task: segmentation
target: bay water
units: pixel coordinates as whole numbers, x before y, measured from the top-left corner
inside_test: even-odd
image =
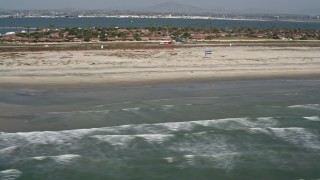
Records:
[[[31,28],[31,30],[35,30],[37,28],[65,28],[69,27],[84,28],[91,28],[95,27],[104,28],[123,27],[121,28],[135,27],[139,28],[144,27],[161,27],[165,26],[181,28],[183,27],[202,28],[220,28],[228,30],[243,28],[266,29],[270,29],[274,28],[279,29],[299,29],[320,30],[320,22],[303,22],[281,21],[270,21],[248,20],[231,20],[209,19],[176,19],[154,18],[102,18],[97,17],[95,18],[0,18],[0,33],[13,32],[19,32],[23,30],[27,30],[27,27]]]

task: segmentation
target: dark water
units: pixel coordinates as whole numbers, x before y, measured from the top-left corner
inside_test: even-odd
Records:
[[[224,28],[228,29],[241,28],[276,28],[281,29],[285,28],[290,29],[311,29],[320,30],[320,22],[297,22],[275,21],[256,21],[240,20],[242,21],[234,20],[215,20],[193,19],[166,19],[132,18],[0,18],[0,33],[12,32],[18,31],[25,30],[25,27],[36,28],[48,28],[53,25],[55,28],[76,27],[86,28],[93,27],[137,27],[169,26],[176,27],[183,27],[206,28]]]
[[[0,122],[11,122],[13,126],[0,127],[0,179],[77,179],[244,179],[320,179],[320,80],[266,80],[264,81],[238,81],[140,87],[97,89],[52,90],[0,89]]]

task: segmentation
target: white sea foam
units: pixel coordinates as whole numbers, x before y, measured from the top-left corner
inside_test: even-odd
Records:
[[[269,134],[270,133],[268,129],[269,128],[250,128],[249,127],[248,132],[253,133],[260,133]]]
[[[133,108],[129,108],[121,109],[124,111],[133,112],[137,112],[142,108],[140,107],[137,107]]]
[[[91,107],[93,108],[101,108],[105,106],[106,105],[98,105],[96,106]]]
[[[320,142],[318,138],[318,136],[304,128],[294,127],[290,127],[288,128],[251,128],[250,131],[254,133],[263,133],[268,135],[277,137],[278,138],[296,146],[312,149],[316,150],[320,150]]]
[[[90,136],[97,139],[101,141],[107,142],[114,146],[125,146],[129,144],[132,140],[134,140],[135,137],[127,135],[97,135],[93,136]]]
[[[140,134],[138,135],[99,135],[91,136],[98,139],[100,139],[99,140],[107,142],[115,146],[124,146],[126,145],[137,138],[141,138],[148,142],[149,143],[163,143],[163,142],[168,140],[175,135],[167,134]]]
[[[305,117],[303,118],[311,121],[320,121],[320,117],[318,116],[313,116],[309,117]]]
[[[233,151],[232,149],[233,149],[232,145],[227,143],[228,139],[224,136],[218,135],[213,137],[203,136],[197,137],[191,138],[193,137],[187,137],[188,141],[183,141],[175,144],[174,146],[170,147],[170,149],[187,154],[201,155],[210,153],[215,154],[225,153],[229,153]]]
[[[284,95],[288,96],[292,96],[299,95],[299,93],[293,93],[291,94],[289,93]]]
[[[170,109],[174,107],[174,105],[163,105],[164,109]]]
[[[168,140],[175,135],[169,134],[142,134],[140,135],[136,135],[136,137],[139,137],[145,139],[147,142],[152,143],[163,143],[163,142]]]
[[[293,108],[308,109],[320,111],[320,105],[318,104],[307,104],[303,105],[297,105],[289,106],[289,108]]]
[[[0,171],[0,179],[3,180],[14,180],[18,178],[22,175],[22,172],[16,169],[7,169],[9,170]]]
[[[212,158],[218,161],[222,161],[230,158],[233,158],[239,155],[239,153],[237,152],[232,152],[230,153],[221,153],[210,155]]]
[[[257,126],[264,127],[273,127],[277,125],[278,123],[278,121],[273,117],[258,117],[256,122],[257,124]]]
[[[195,163],[195,159],[196,155],[184,155],[185,160],[186,158],[187,163],[191,165],[195,165],[196,161]]]
[[[63,165],[67,165],[72,164],[80,158],[82,157],[80,155],[72,154],[64,154],[66,155],[52,156],[43,156],[33,157],[29,158],[32,159],[40,161],[47,160],[51,160],[55,162],[57,164]]]
[[[39,95],[43,93],[44,91],[35,90],[27,89],[23,89],[17,92],[18,95],[33,96]]]
[[[113,105],[129,104],[133,102],[118,102],[120,103],[116,103],[104,104],[91,107],[92,109],[96,108],[100,108]]]
[[[30,132],[8,133],[0,133],[0,140],[1,144],[8,147],[13,146],[23,146],[27,144],[59,144],[64,144],[68,142],[74,142],[79,139],[80,139],[85,135],[93,132],[98,131],[97,127],[96,129],[81,129],[77,130],[61,131],[54,131],[34,132]]]
[[[154,102],[167,101],[176,100],[174,99],[156,99],[152,100],[142,101],[143,102]]]
[[[187,130],[191,130],[193,128],[197,125],[199,125],[207,127],[211,127],[228,130],[244,129],[254,127],[272,127],[276,125],[277,125],[277,121],[274,118],[270,117],[267,117],[263,118],[257,118],[257,121],[254,121],[249,118],[230,118],[226,119],[210,120],[205,120],[193,121],[185,122],[165,123],[159,124],[173,131]]]
[[[234,144],[229,143],[229,137],[222,135],[218,134],[214,136],[205,136],[207,135],[185,137],[186,141],[180,141],[169,147],[168,148],[180,154],[186,154],[182,157],[188,165],[201,165],[205,161],[206,163],[210,163],[215,167],[226,169],[231,169],[234,167],[237,155],[240,153]],[[182,159],[177,157],[176,159]]]
[[[317,136],[311,132],[303,128],[298,128],[292,127],[294,128],[270,128],[273,133],[278,137],[282,139],[295,145],[302,146],[308,148],[320,150],[320,143]]]
[[[73,131],[69,131],[68,133],[58,132],[39,132],[21,133],[16,133],[17,137],[27,141],[28,143],[35,144],[63,144],[72,140],[79,135],[79,130],[77,133]],[[76,134],[73,134],[74,133]]]
[[[207,134],[209,132],[207,131],[202,131],[204,132],[200,132],[192,133],[192,135],[196,135],[197,137],[197,135],[202,136]],[[209,131],[212,132],[214,131]]]
[[[236,160],[235,159],[239,154],[239,152],[235,152],[225,153],[221,152],[223,153],[217,153],[209,155],[204,154],[200,155],[185,155],[183,156],[189,165],[194,165],[203,163],[203,161],[210,162],[214,165],[213,166],[226,169],[232,169],[234,165]],[[210,153],[209,151],[208,153]]]
[[[76,113],[108,113],[111,111],[107,110],[98,110],[94,111],[76,111]]]
[[[165,160],[169,163],[172,163],[176,161],[174,157],[167,157],[163,159]]]
[[[217,99],[221,97],[217,97],[213,96],[215,97],[188,97],[186,98],[195,99]]]
[[[167,129],[171,131],[178,131],[185,130],[189,131],[193,129],[194,125],[194,123],[192,122],[171,122],[169,123],[163,123],[157,124],[157,126],[161,126],[163,128]]]
[[[19,147],[15,146],[11,146],[6,148],[0,149],[0,156],[3,156],[5,154],[9,154],[13,152],[13,151]]]
[[[182,122],[172,122],[152,124],[132,124],[119,126],[99,128],[71,130],[51,132],[35,132],[13,133],[0,133],[0,142],[1,146],[6,148],[0,150],[4,154],[9,154],[17,149],[14,147],[22,147],[20,151],[25,147],[28,154],[27,158],[36,154],[43,154],[39,148],[43,145],[52,145],[56,146],[55,153],[59,153],[64,152],[63,149],[70,149],[80,147],[82,142],[89,141],[93,138],[99,141],[108,143],[116,148],[127,148],[133,141],[144,141],[147,143],[158,145],[168,142],[168,150],[182,154],[187,154],[197,156],[202,156],[207,153],[212,156],[210,160],[218,167],[228,169],[232,168],[235,163],[237,149],[232,144],[228,143],[229,139],[224,135],[218,135],[213,136],[205,134],[217,129],[226,130],[238,130],[254,128],[269,128],[268,133],[272,134],[270,127],[276,126],[279,122],[274,118],[270,117],[252,118],[234,118],[210,120],[202,120]],[[80,155],[62,155],[60,156],[45,156],[33,157],[33,159],[38,161],[47,160],[53,161],[57,164],[68,164],[76,162],[75,160],[79,159]],[[201,157],[200,161],[190,156],[186,156],[189,164],[201,163]],[[173,161],[179,161],[179,158],[175,159],[166,159],[169,163]],[[180,137],[181,141],[174,141],[176,136]],[[306,145],[311,146],[312,139],[309,139],[310,143]],[[229,156],[223,156],[223,154],[232,154]],[[27,157],[20,157],[24,159]]]
[[[94,113],[108,113],[111,111],[107,110],[98,110],[94,111],[77,111],[63,112],[46,112],[49,114],[75,114],[79,113],[79,114]]]
[[[0,133],[0,142],[3,147],[19,146],[27,144],[63,144],[72,142],[73,143],[88,135],[92,136],[97,135],[107,135],[114,134],[118,135],[125,134],[129,131],[131,131],[138,135],[141,134],[168,134],[179,131],[192,131],[194,128],[203,126],[204,127],[209,127],[226,130],[232,130],[254,128],[262,128],[273,127],[277,124],[277,120],[268,116],[267,118],[259,118],[255,119],[247,118],[234,118],[211,120],[204,120],[181,122],[173,122],[153,124],[135,124],[101,128],[83,129],[74,130],[56,131],[34,132],[12,133]]]
[[[212,97],[182,97],[178,98],[166,99],[158,99],[143,101],[141,102],[153,102],[168,101],[175,101],[179,99],[179,100],[184,99],[217,99],[220,97],[215,97],[216,96]]]

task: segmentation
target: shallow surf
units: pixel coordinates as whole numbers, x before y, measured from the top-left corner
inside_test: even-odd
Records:
[[[0,179],[147,179],[229,179],[316,179],[320,177],[319,168],[320,135],[319,126],[320,81],[314,80],[271,80],[267,81],[238,81],[168,85],[141,87],[58,90],[42,90],[0,89],[0,108],[9,110],[1,111],[0,122],[12,122],[1,127],[0,140]]]

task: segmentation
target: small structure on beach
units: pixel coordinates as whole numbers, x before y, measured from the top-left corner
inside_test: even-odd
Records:
[[[213,51],[211,50],[205,50],[204,53],[205,57],[210,57],[213,53]]]

